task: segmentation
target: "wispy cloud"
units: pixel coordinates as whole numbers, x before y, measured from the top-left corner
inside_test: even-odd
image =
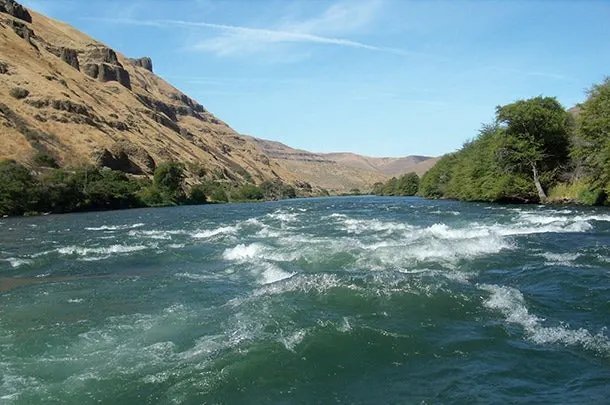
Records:
[[[347,35],[354,34],[373,23],[383,3],[379,0],[370,1],[351,1],[332,5],[317,16],[304,19],[279,19],[280,23],[263,28],[239,25],[223,24],[201,21],[169,20],[104,19],[104,21],[122,24],[151,26],[158,27],[181,27],[189,29],[204,29],[216,31],[217,35],[201,40],[196,40],[189,44],[189,49],[208,52],[221,56],[242,56],[275,51],[306,44],[313,45],[322,45],[352,48],[375,52],[380,52],[406,56],[430,56],[421,53],[349,39]],[[301,51],[300,55],[305,56],[310,55]]]

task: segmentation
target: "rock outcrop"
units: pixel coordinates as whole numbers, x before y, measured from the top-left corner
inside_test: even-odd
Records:
[[[6,13],[14,17],[32,24],[32,18],[30,14],[26,8],[12,0],[0,0],[0,12]]]
[[[73,67],[78,70],[80,70],[80,66],[78,57],[78,53],[76,50],[68,48],[61,48],[60,54],[60,58],[65,62]]]
[[[117,81],[125,87],[131,90],[131,83],[130,76],[118,59],[115,51],[108,47],[95,45],[89,45],[85,53],[82,69],[85,74],[102,82]]]
[[[150,155],[142,148],[127,140],[122,140],[117,142],[107,149],[100,149],[94,152],[94,160],[99,167],[107,167],[114,170],[119,170],[124,172],[138,175],[147,174],[152,174],[156,168],[156,164]]]
[[[153,66],[152,59],[149,57],[141,57],[143,58],[129,59],[129,62],[136,66],[143,68],[151,72],[153,72]]]
[[[36,47],[32,41],[32,39],[36,38],[34,31],[25,24],[15,20],[14,20],[9,23],[15,33],[20,37],[28,42],[33,46]]]

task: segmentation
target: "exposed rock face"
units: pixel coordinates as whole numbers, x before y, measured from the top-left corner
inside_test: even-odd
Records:
[[[18,3],[12,0],[0,0],[0,12],[7,13],[12,16],[16,18],[20,19],[29,23],[32,23],[32,18],[30,14],[27,9]]]
[[[112,145],[109,149],[102,149],[94,152],[94,158],[98,166],[122,171],[126,173],[137,174],[152,174],[156,168],[156,164],[150,155],[142,148],[127,140],[121,140]]]
[[[151,72],[153,72],[153,68],[152,59],[149,57],[144,57],[140,58],[134,59],[129,59],[129,60],[132,64],[136,66],[141,67]]]
[[[78,53],[76,50],[68,48],[61,48],[60,58],[65,62],[73,67],[78,70],[80,70],[80,66],[78,57]]]
[[[32,39],[36,37],[33,30],[32,30],[27,26],[23,23],[16,21],[11,21],[11,23],[10,24],[13,30],[17,35],[25,40],[35,47],[36,46],[32,43]]]
[[[89,76],[102,82],[117,81],[125,87],[131,90],[131,82],[129,74],[118,60],[116,53],[110,48],[102,46],[89,46],[85,54],[85,59],[83,63],[83,72]]]

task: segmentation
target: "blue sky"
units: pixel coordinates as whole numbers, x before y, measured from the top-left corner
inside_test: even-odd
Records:
[[[137,1],[89,0],[22,0],[27,6],[70,24],[130,57],[152,56],[155,72],[189,95],[241,133],[280,141],[294,147],[320,152],[349,151],[373,156],[438,155],[458,149],[464,141],[475,136],[482,123],[493,119],[495,106],[538,95],[555,96],[567,108],[584,99],[584,91],[610,73],[610,1],[472,1],[346,0],[342,1],[292,0],[143,0]]]

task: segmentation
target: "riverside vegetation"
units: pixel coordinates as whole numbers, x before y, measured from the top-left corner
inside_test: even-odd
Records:
[[[418,194],[427,198],[443,198],[473,201],[506,202],[577,203],[588,205],[608,205],[610,190],[610,78],[606,78],[601,84],[594,85],[587,93],[587,101],[567,111],[559,103],[555,98],[541,96],[497,107],[495,120],[489,124],[485,124],[476,138],[464,144],[459,151],[445,155],[422,178]]]
[[[205,179],[205,170],[195,166],[187,168],[183,163],[170,162],[161,164],[156,168],[152,179],[127,175],[120,171],[90,166],[70,170],[57,168],[55,161],[49,155],[41,155],[33,161],[37,167],[33,170],[13,160],[0,161],[0,215],[33,215],[43,212],[61,213],[162,206],[249,201],[257,201],[268,199],[295,198],[297,193],[293,187],[278,180],[262,182],[260,186],[248,183],[233,183],[224,181]],[[193,172],[198,181],[188,187],[186,183],[187,173]]]

